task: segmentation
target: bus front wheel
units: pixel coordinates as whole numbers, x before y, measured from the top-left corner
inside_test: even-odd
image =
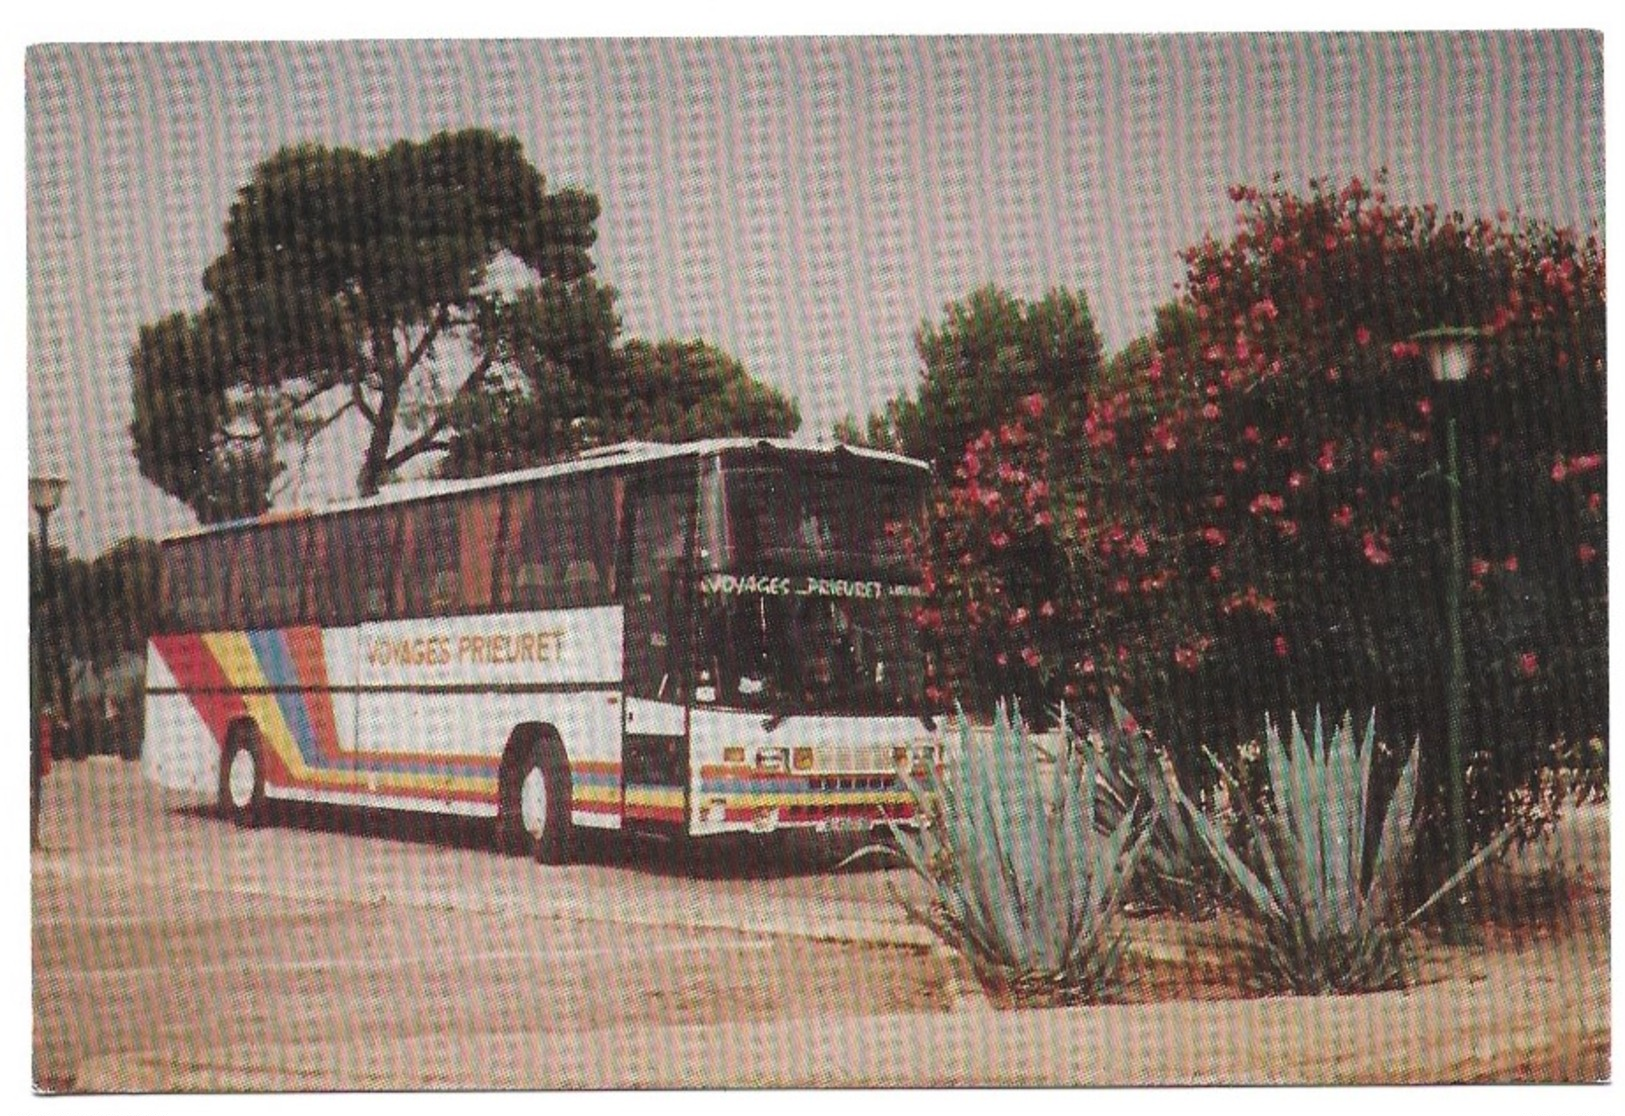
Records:
[[[264,805],[264,774],[256,734],[250,725],[237,725],[230,732],[221,767],[218,802],[221,814],[243,828],[253,828],[262,820]]]

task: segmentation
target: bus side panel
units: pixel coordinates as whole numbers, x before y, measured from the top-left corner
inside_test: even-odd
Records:
[[[175,790],[214,794],[218,786],[220,753],[225,723],[219,725],[220,739],[190,695],[183,691],[159,644],[168,644],[171,655],[185,654],[172,641],[197,637],[159,637],[149,641],[147,650],[146,689],[142,765],[144,777],[154,784]]]
[[[374,623],[363,628],[357,657],[360,698],[356,761],[359,793],[418,809],[494,815],[497,804],[497,780],[504,749],[516,725],[551,724],[563,741],[572,771],[575,817],[581,825],[619,825],[620,650],[621,609],[601,608]]]

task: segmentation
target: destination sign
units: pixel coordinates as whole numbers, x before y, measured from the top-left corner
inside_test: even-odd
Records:
[[[708,595],[746,595],[877,599],[903,597],[923,597],[923,592],[919,586],[883,583],[879,581],[795,576],[776,576],[752,574],[714,573],[705,577],[700,584],[701,593]]]

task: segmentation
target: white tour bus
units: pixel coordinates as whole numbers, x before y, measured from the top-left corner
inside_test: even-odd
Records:
[[[567,856],[576,826],[680,835],[863,828],[912,817],[913,802],[897,775],[937,761],[936,723],[925,703],[924,662],[912,619],[920,583],[903,541],[922,511],[928,469],[905,457],[846,447],[812,448],[765,440],[726,439],[679,445],[628,444],[591,452],[567,463],[485,478],[393,488],[374,498],[214,527],[163,542],[160,625],[148,644],[144,773],[159,785],[217,795],[222,812],[248,825],[272,798],[494,817],[499,847],[555,862]]]

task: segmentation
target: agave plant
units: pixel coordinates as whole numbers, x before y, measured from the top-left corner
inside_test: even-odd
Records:
[[[946,772],[928,772],[924,780],[904,779],[921,806],[918,832],[893,828],[899,850],[911,866],[934,890],[933,903],[925,910],[904,902],[910,913],[968,959],[985,988],[1004,991],[1017,1001],[1078,1002],[1100,998],[1110,987],[1124,951],[1123,937],[1112,932],[1123,889],[1132,876],[1149,829],[1131,810],[1108,833],[1096,828],[1097,754],[1087,742],[1070,738],[1063,754],[1043,766],[1018,716],[1009,716],[1002,702],[996,709],[991,741],[975,742],[962,710],[958,717],[960,749]]]
[[[1146,732],[1113,695],[1110,700],[1112,722],[1099,731],[1102,761],[1098,821],[1110,830],[1141,803],[1146,803],[1150,834],[1143,862],[1131,888],[1131,902],[1203,917],[1212,913],[1223,882],[1196,829],[1183,810],[1174,776]],[[1063,715],[1068,733],[1087,735]]]
[[[1406,975],[1403,934],[1410,923],[1466,879],[1500,847],[1506,835],[1490,843],[1409,915],[1400,915],[1401,892],[1412,851],[1418,748],[1413,746],[1384,814],[1377,811],[1370,785],[1375,733],[1374,713],[1359,744],[1347,715],[1327,740],[1318,708],[1311,744],[1294,714],[1287,742],[1267,720],[1264,745],[1272,800],[1255,813],[1228,772],[1219,768],[1241,810],[1251,855],[1245,859],[1231,848],[1212,819],[1181,794],[1182,803],[1203,840],[1264,926],[1264,941],[1258,956],[1260,974],[1270,986],[1308,994],[1380,990],[1404,986]]]

